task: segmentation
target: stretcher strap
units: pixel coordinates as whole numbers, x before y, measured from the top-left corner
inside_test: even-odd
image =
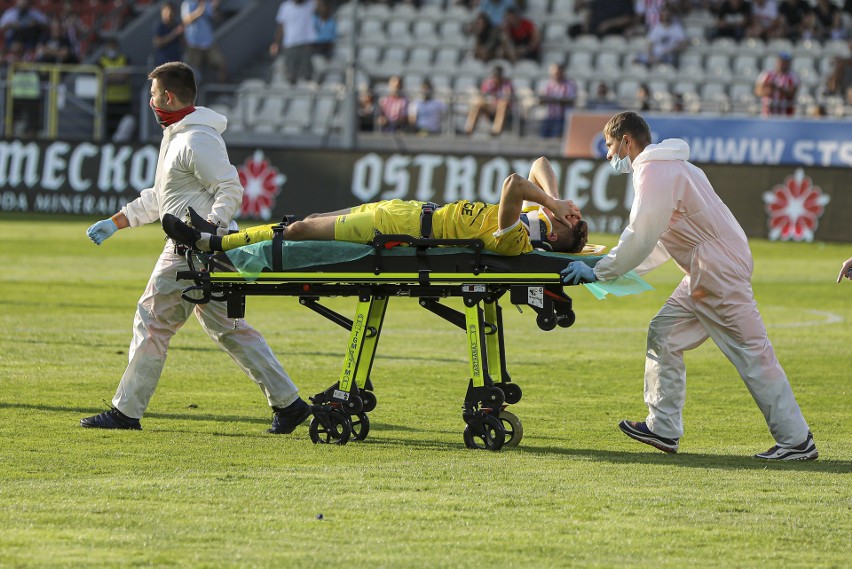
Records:
[[[282,265],[283,236],[284,232],[285,224],[281,223],[273,227],[272,254],[272,259],[273,271],[279,272],[283,270]]]
[[[420,236],[425,239],[429,239],[432,234],[432,216],[435,211],[441,207],[437,204],[432,202],[423,203],[422,205],[420,221]]]

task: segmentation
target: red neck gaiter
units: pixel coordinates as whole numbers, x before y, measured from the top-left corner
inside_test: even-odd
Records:
[[[181,120],[186,116],[197,109],[192,105],[178,110],[172,111],[167,110],[156,107],[151,103],[151,107],[155,114],[157,121],[163,129]]]

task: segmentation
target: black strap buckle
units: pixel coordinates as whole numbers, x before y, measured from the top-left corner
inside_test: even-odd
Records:
[[[431,238],[432,232],[432,216],[435,211],[441,207],[437,204],[432,202],[427,202],[422,204],[420,222],[420,229],[421,237],[425,239]]]

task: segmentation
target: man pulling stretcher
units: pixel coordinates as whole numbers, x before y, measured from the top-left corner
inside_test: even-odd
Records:
[[[529,180],[512,173],[503,183],[500,204],[494,205],[463,200],[443,206],[417,201],[392,200],[360,205],[346,210],[313,215],[284,227],[284,239],[289,241],[328,240],[369,243],[379,234],[401,234],[434,239],[481,239],[486,250],[506,255],[517,255],[541,248],[570,253],[582,252],[588,240],[588,226],[581,218],[581,212],[572,201],[557,199],[556,177],[549,162],[543,157],[534,162]],[[163,217],[163,229],[175,242],[204,251],[226,251],[243,246],[272,239],[277,224],[259,226],[226,235],[219,235],[188,225],[171,214]]]

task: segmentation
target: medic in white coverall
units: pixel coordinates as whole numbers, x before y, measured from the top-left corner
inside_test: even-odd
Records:
[[[624,421],[619,425],[626,435],[670,453],[676,452],[683,432],[682,411],[685,403],[686,373],[682,352],[698,347],[710,337],[735,366],[763,414],[777,446],[756,457],[772,459],[815,459],[818,455],[808,426],[796,401],[787,378],[776,357],[754,299],[751,283],[753,261],[746,235],[726,205],[718,197],[703,171],[688,162],[689,148],[684,140],[670,139],[651,145],[648,125],[637,113],[625,112],[611,118],[604,131],[608,151],[607,158],[620,174],[632,171],[635,194],[627,226],[615,248],[592,269],[581,263],[572,263],[563,273],[564,282],[612,280],[634,269],[642,275],[672,258],[686,275],[651,323],[648,331],[645,376],[645,401],[650,411],[644,423]]]
[[[175,252],[175,243],[167,241],[138,305],[134,321],[133,337],[129,349],[129,362],[112,401],[114,409],[81,421],[84,427],[141,429],[139,422],[155,390],[165,362],[169,341],[193,312],[203,328],[261,389],[276,412],[271,432],[290,432],[296,425],[275,425],[278,419],[300,423],[309,415],[309,406],[298,397],[298,390],[274,355],[261,334],[243,321],[227,318],[225,304],[219,301],[196,306],[180,298],[184,287],[176,278],[177,271],[187,270],[186,260]],[[241,205],[243,192],[236,169],[230,162],[221,134],[226,128],[226,118],[210,109],[192,106],[195,96],[195,84],[191,68],[181,63],[169,63],[152,71],[152,106],[164,130],[153,187],[142,191],[139,197],[125,206],[114,217],[97,223],[88,230],[89,237],[99,245],[120,227],[135,227],[156,221],[167,212],[182,218],[190,206],[216,226],[228,228]],[[179,96],[181,80],[187,85],[191,82],[191,95]],[[291,411],[291,417],[278,417],[277,413],[285,408]],[[166,74],[157,72],[166,67]]]

